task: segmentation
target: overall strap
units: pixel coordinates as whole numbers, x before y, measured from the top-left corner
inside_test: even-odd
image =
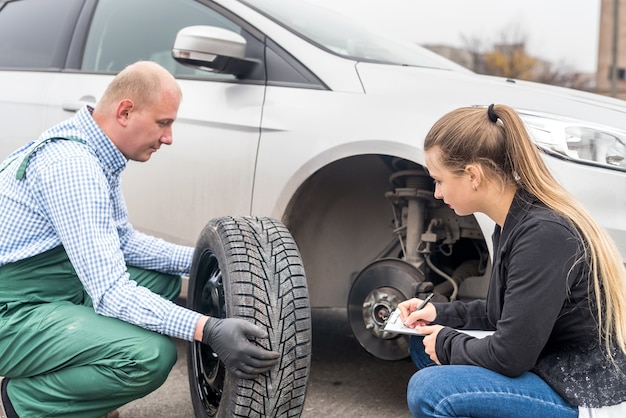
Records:
[[[19,166],[16,175],[16,179],[21,180],[24,178],[27,165],[32,154],[43,145],[50,141],[58,139],[67,140],[84,144],[88,143],[84,140],[76,137],[52,137],[43,140],[39,142],[35,143],[28,149],[27,149],[22,161]],[[17,159],[22,156],[20,155],[14,158],[7,163],[4,167],[0,168],[0,172],[3,171]]]

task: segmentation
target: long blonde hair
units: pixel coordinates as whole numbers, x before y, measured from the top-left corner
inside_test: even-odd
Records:
[[[462,173],[468,164],[479,164],[492,176],[500,180],[505,185],[514,184],[532,194],[547,206],[570,221],[581,235],[584,246],[596,302],[599,325],[599,338],[604,340],[607,351],[611,356],[611,347],[616,346],[626,354],[626,269],[614,241],[594,220],[581,204],[558,183],[545,164],[537,148],[530,137],[521,119],[514,109],[505,105],[491,105],[489,109],[474,107],[460,108],[445,115],[434,124],[426,137],[424,144],[425,151],[437,146],[440,150],[441,163],[453,172]]]

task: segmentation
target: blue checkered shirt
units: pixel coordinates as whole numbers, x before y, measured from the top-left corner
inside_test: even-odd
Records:
[[[0,167],[0,190],[0,265],[28,258],[62,245],[90,297],[97,313],[116,318],[167,335],[192,341],[199,314],[168,301],[130,280],[126,265],[180,275],[189,274],[194,248],[172,244],[136,231],[129,222],[120,182],[120,175],[128,161],[92,119],[90,109],[85,107],[72,118],[48,130],[34,143],[29,144],[10,155]],[[54,137],[72,137],[84,141],[51,140],[31,154],[23,179],[17,179],[16,174],[27,152],[40,141]]]

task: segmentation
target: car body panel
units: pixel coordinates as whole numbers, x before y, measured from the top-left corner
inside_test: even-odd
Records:
[[[4,158],[10,152],[30,141],[35,140],[46,127],[47,107],[46,103],[49,86],[59,74],[54,72],[53,73],[2,71],[0,79],[0,92],[2,92],[2,100],[0,100],[0,121],[3,127],[2,141],[0,145],[0,159]],[[15,86],[20,86],[16,90]]]

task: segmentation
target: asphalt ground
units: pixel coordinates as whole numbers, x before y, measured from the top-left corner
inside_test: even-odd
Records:
[[[312,314],[312,361],[306,399],[302,418],[364,417],[393,418],[411,417],[406,406],[406,387],[408,380],[416,369],[409,359],[396,361],[385,361],[373,357],[362,348],[352,334],[345,311],[340,309],[313,309]],[[121,418],[193,418],[194,414],[190,399],[186,361],[186,342],[177,341],[179,358],[167,380],[162,387],[145,397],[126,405],[119,410]]]

